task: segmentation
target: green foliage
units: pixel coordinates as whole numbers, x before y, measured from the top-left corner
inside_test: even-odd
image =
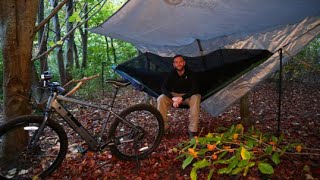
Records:
[[[77,94],[85,96],[88,95],[93,94],[92,91],[101,91],[102,85],[102,64],[104,64],[104,78],[114,78],[117,76],[112,69],[112,67],[137,55],[137,50],[129,43],[118,40],[113,40],[114,51],[111,47],[110,38],[108,40],[108,49],[107,46],[107,42],[104,36],[92,33],[88,31],[87,66],[78,68],[76,68],[74,64],[71,74],[74,79],[79,79],[100,73],[100,77],[91,81],[81,88]],[[97,1],[89,0],[80,0],[73,5],[75,6],[73,14],[68,19],[66,16],[65,8],[62,8],[58,13],[61,29],[61,38],[65,36],[67,32],[65,25],[66,25],[67,21],[72,22],[75,26],[75,24],[84,20],[85,11],[83,11],[85,3],[88,5],[89,15],[90,17],[101,5],[96,6]],[[109,17],[120,8],[125,1],[120,1],[108,1],[97,14],[94,15],[88,22],[89,29],[101,24]],[[59,72],[56,57],[56,51],[53,51],[48,54],[48,61],[49,70],[54,74],[54,81],[59,81]],[[79,63],[81,67],[83,57],[82,48],[81,44],[83,44],[80,31],[84,31],[84,27],[80,27],[79,30],[74,32],[74,39],[78,51]],[[56,42],[55,40],[56,36],[55,32],[49,31],[48,42],[48,48],[52,47],[56,45],[61,45],[65,57],[66,47],[64,42],[60,40]],[[45,16],[48,16],[51,12],[52,8],[51,3],[45,2]],[[37,53],[38,43],[37,38],[34,41],[34,46],[35,54]],[[39,71],[40,64],[37,60],[35,64]],[[94,10],[90,11],[95,5],[96,7]],[[110,58],[106,58],[108,53]]]
[[[283,71],[283,75],[284,79],[289,80],[301,81],[312,82],[320,82],[319,76],[320,72],[320,37],[319,37],[312,41],[312,42],[296,55],[294,59],[290,60],[288,64],[285,65]],[[274,78],[278,78],[279,76],[277,72],[274,76]]]
[[[79,22],[81,21],[80,12],[76,11],[69,17],[69,22],[74,22],[72,23]]]
[[[201,169],[209,169],[208,180],[212,177],[213,173],[232,175],[239,175],[246,176],[253,167],[257,167],[262,174],[274,174],[274,167],[280,163],[280,156],[284,154],[288,150],[301,152],[299,145],[295,144],[287,144],[283,143],[283,137],[278,138],[274,136],[261,133],[253,127],[247,132],[244,131],[244,127],[240,124],[232,126],[226,131],[222,133],[209,133],[204,137],[196,137],[186,142],[179,144],[175,151],[178,151],[181,155],[177,158],[184,158],[182,165],[183,169],[192,165],[190,176],[191,179],[197,179],[197,172]]]

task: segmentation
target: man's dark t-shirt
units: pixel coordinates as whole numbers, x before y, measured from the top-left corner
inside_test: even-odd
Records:
[[[183,75],[181,76],[174,70],[170,73],[162,85],[161,90],[161,92],[170,98],[172,98],[173,97],[171,93],[171,92],[180,93],[184,93],[186,94],[182,96],[183,100],[184,100],[190,97],[194,94],[195,94],[199,93],[197,81],[194,72],[193,74],[191,70],[185,69],[185,71]]]

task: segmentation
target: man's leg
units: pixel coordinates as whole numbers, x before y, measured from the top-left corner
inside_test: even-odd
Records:
[[[164,122],[164,127],[166,131],[169,127],[168,119],[167,114],[169,108],[172,104],[173,102],[170,98],[163,94],[161,95],[157,98],[157,108],[160,112],[163,118]]]
[[[191,98],[186,99],[186,103],[189,105],[190,109],[190,122],[188,127],[189,131],[194,132],[198,132],[199,117],[200,109],[201,95],[199,94],[195,94],[190,97]]]

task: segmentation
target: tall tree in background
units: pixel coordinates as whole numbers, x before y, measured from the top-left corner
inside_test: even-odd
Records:
[[[81,35],[82,45],[82,67],[84,70],[87,66],[87,62],[88,52],[87,54],[88,46],[88,33],[87,29],[88,27],[88,23],[87,20],[84,24],[83,30],[80,26],[79,31]],[[88,6],[87,2],[84,6],[84,19],[87,19],[88,17]]]
[[[67,41],[66,59],[66,77],[67,81],[71,81],[72,79],[72,71],[74,63],[74,32],[70,33],[68,38]],[[66,25],[67,29],[67,32],[71,31],[73,28],[73,23],[69,21],[70,17],[72,16],[73,8],[73,0],[69,0],[66,4],[66,17],[67,21]]]
[[[43,26],[39,29],[38,34],[38,42],[39,54],[41,54],[47,51],[47,36],[45,30],[45,26]],[[38,24],[40,24],[44,19],[44,0],[39,0],[38,17]],[[44,73],[43,72],[48,70],[47,55],[46,55],[40,58],[40,73]],[[48,30],[49,28],[49,24],[47,24]]]
[[[111,47],[113,54],[114,59],[114,63],[117,64],[117,61],[116,50],[114,46],[114,42],[112,37],[111,40]]]
[[[66,77],[64,62],[63,54],[63,49],[61,45],[58,45],[56,48],[56,53],[58,67],[59,71],[60,79],[61,84],[65,84],[67,82]],[[55,14],[53,18],[53,23],[55,34],[56,32],[55,39],[55,43],[58,44],[59,44],[58,41],[60,41],[61,37],[60,25],[59,18],[58,14]],[[53,8],[56,8],[58,4],[58,0],[50,0],[50,3]]]

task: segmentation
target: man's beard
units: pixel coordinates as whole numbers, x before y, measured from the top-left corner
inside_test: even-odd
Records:
[[[183,71],[184,69],[184,67],[181,67],[179,70],[176,66],[175,69],[177,71]]]

